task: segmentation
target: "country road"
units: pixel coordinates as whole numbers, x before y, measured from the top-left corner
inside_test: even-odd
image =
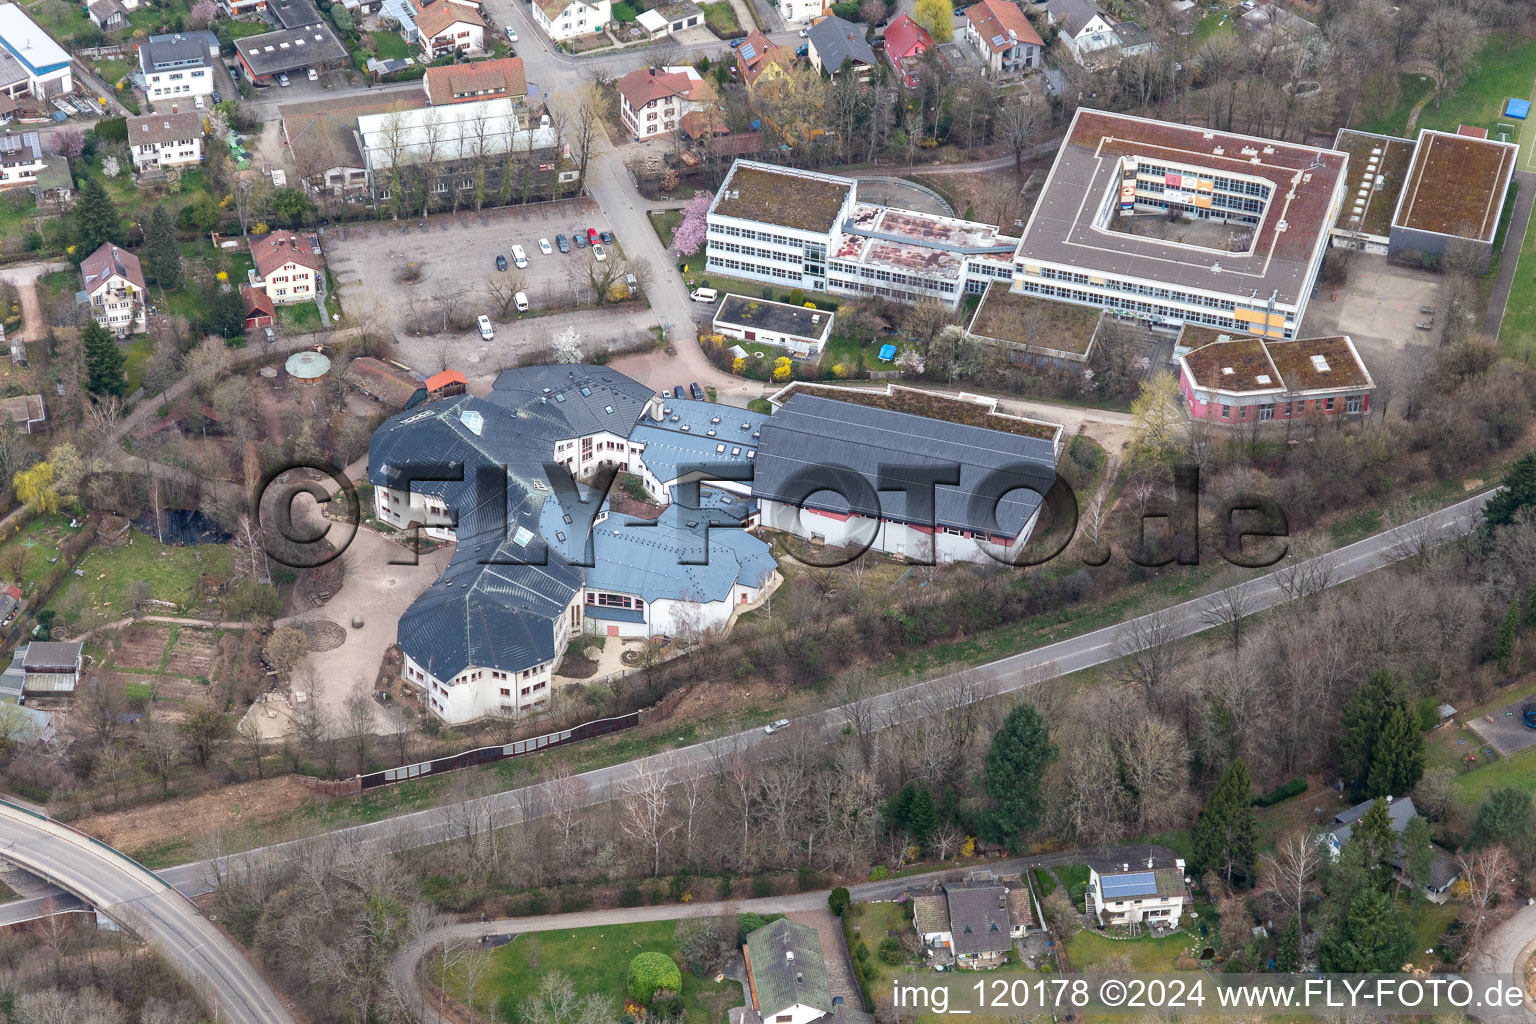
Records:
[[[233,1024],[294,1024],[278,996],[219,929],[203,917],[194,904],[155,875],[110,848],[69,827],[7,803],[0,803],[0,856],[91,903],[105,915],[158,949],[215,1008],[218,1018]]]

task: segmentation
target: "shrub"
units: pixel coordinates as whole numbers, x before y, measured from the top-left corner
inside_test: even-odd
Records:
[[[779,919],[783,915],[775,914],[763,915],[752,913],[745,913],[737,915],[738,930],[738,945],[744,944],[748,935],[760,928]]]
[[[640,906],[643,902],[643,896],[638,886],[633,883],[629,883],[621,888],[618,897],[619,907],[628,908]]]
[[[894,936],[886,936],[880,943],[878,949],[878,955],[881,961],[889,965],[895,966],[901,964],[904,958],[899,939]]]
[[[872,881],[878,881],[886,879],[889,874],[888,868],[884,865],[878,865],[870,870],[868,877]]]
[[[1260,807],[1270,807],[1305,792],[1307,785],[1305,778],[1297,777],[1267,792],[1253,798],[1253,805]]]
[[[833,913],[840,917],[851,904],[851,897],[849,891],[846,887],[839,886],[831,891],[828,898],[828,903]]]
[[[773,888],[771,880],[767,875],[759,875],[753,878],[750,888],[750,894],[752,898],[765,898],[773,895]]]
[[[627,989],[632,998],[642,1005],[649,1006],[655,994],[663,990],[675,993],[681,990],[682,984],[681,972],[677,964],[666,954],[658,952],[644,952],[637,955],[630,963],[627,975]]]

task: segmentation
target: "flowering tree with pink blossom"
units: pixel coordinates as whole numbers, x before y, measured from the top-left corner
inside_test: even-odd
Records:
[[[53,153],[72,159],[77,159],[83,154],[85,139],[83,131],[77,128],[69,127],[63,127],[52,133],[49,141]]]
[[[712,202],[713,194],[707,191],[698,191],[683,209],[683,218],[674,231],[670,247],[681,256],[691,256],[699,252],[705,241],[707,213]]]
[[[189,9],[189,23],[192,28],[204,28],[216,19],[219,7],[211,0],[199,0]]]

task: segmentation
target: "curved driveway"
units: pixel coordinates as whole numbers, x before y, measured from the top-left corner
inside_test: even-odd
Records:
[[[155,875],[110,848],[66,826],[5,803],[0,803],[0,856],[85,900],[106,916],[154,946],[181,972],[191,985],[214,1004],[222,1020],[235,1024],[294,1024],[277,995],[217,927],[204,918],[190,901]]]

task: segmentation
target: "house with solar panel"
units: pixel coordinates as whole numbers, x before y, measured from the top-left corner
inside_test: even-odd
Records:
[[[406,683],[418,688],[435,716],[451,725],[539,708],[547,702],[570,637],[586,632],[621,638],[728,630],[741,612],[756,607],[781,581],[769,546],[749,531],[758,514],[747,483],[764,417],[724,406],[660,398],[640,383],[603,366],[561,365],[505,370],[485,398],[461,393],[406,410],[382,424],[370,440],[369,469],[376,518],[398,529],[423,528],[428,535],[456,544],[447,569],[407,610],[396,627]],[[652,519],[616,513],[607,496],[613,473],[638,475],[661,509]]]
[[[796,382],[769,397],[774,413],[762,426],[752,490],[764,526],[835,548],[878,551],[926,562],[1015,560],[1032,535],[1045,497],[1055,482],[1055,466],[1062,450],[1063,426],[1002,413],[993,399],[946,395],[890,384],[883,391]]]
[[[1090,860],[1086,902],[1088,911],[1101,926],[1120,926],[1143,925],[1156,928],[1176,929],[1189,898],[1185,880],[1185,861],[1163,848],[1147,848],[1146,855],[1133,861]]]

